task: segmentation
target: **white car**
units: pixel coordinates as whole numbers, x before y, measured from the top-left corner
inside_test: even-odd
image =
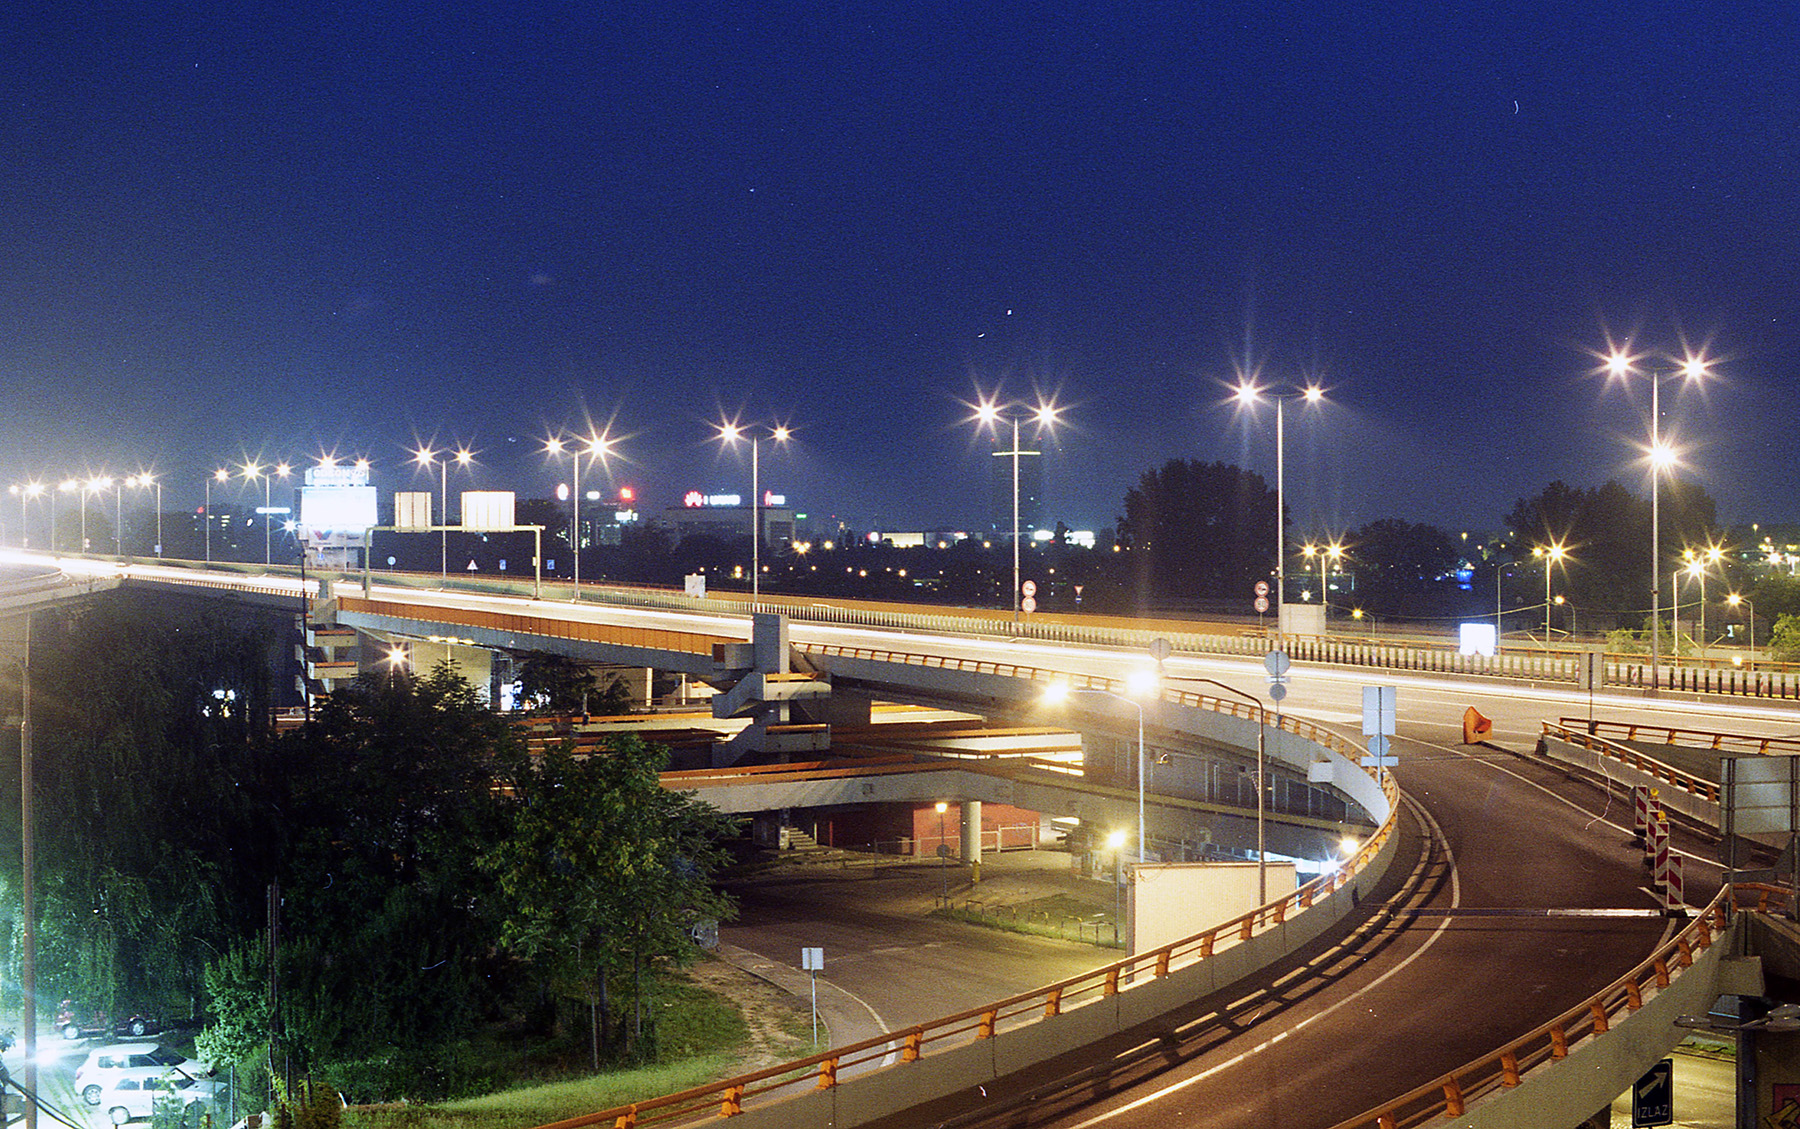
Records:
[[[101,1088],[98,1101],[93,1103],[106,1110],[113,1125],[125,1125],[128,1121],[151,1118],[160,1104],[173,1105],[184,1113],[195,1106],[212,1104],[224,1088],[222,1084],[206,1079],[197,1079],[174,1071],[165,1075],[148,1077],[117,1077]]]
[[[213,1073],[211,1064],[188,1059],[155,1042],[110,1044],[92,1049],[74,1075],[74,1087],[89,1105],[101,1105],[101,1092],[123,1078],[142,1079],[170,1075],[178,1080],[183,1077],[197,1079]]]

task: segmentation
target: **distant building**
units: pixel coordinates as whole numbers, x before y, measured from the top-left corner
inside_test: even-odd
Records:
[[[753,518],[749,509],[738,495],[706,496],[690,494],[685,505],[665,508],[660,521],[678,540],[691,534],[706,533],[728,540],[749,537]],[[795,516],[793,509],[780,505],[765,505],[760,509],[763,545],[778,549],[786,548],[794,540]]]

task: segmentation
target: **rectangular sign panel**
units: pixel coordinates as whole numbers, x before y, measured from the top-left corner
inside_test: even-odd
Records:
[[[1796,808],[1800,806],[1800,760],[1793,755],[1727,754],[1723,765],[1725,782],[1722,806],[1734,816],[1733,830],[1739,835],[1765,833],[1789,834],[1796,831]]]
[[[504,532],[514,529],[515,493],[510,491],[468,491],[461,494],[462,529],[483,532]]]
[[[1383,735],[1390,736],[1395,734],[1396,688],[1391,686],[1365,686],[1363,690],[1363,734],[1369,736]]]
[[[432,523],[431,517],[432,513],[431,496],[429,492],[398,492],[394,495],[395,503],[394,524],[397,530],[430,530]]]

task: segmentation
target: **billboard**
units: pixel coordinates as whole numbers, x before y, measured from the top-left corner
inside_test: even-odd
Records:
[[[505,532],[515,529],[515,494],[511,491],[466,491],[461,494],[461,529],[483,532]]]
[[[301,488],[299,524],[302,528],[315,534],[334,531],[351,533],[360,537],[363,531],[378,524],[376,487],[365,486],[307,486]]]
[[[394,496],[394,525],[397,530],[428,530],[432,528],[432,513],[431,496],[429,492],[397,492]]]

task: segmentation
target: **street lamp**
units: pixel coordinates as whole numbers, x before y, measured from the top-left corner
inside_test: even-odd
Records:
[[[1707,634],[1705,620],[1706,601],[1705,590],[1706,568],[1709,563],[1716,565],[1722,561],[1724,550],[1715,544],[1697,553],[1693,548],[1684,549],[1683,559],[1689,562],[1686,569],[1688,575],[1697,579],[1699,585],[1698,642],[1701,657],[1704,658]]]
[[[1041,452],[1021,450],[1019,426],[1022,418],[1032,421],[1040,435],[1058,422],[1058,410],[1054,403],[1040,402],[1021,415],[1022,403],[1002,404],[985,398],[976,408],[975,420],[980,428],[997,434],[998,424],[1003,421],[1010,425],[1012,442],[1009,450],[993,452],[993,456],[1011,458],[1012,589],[1013,619],[1016,625],[1021,617],[1021,536],[1019,503],[1020,481],[1020,458],[1025,455],[1038,456]]]
[[[1327,582],[1327,561],[1334,565],[1340,565],[1344,550],[1341,542],[1334,541],[1329,546],[1307,543],[1302,550],[1303,556],[1309,559],[1317,558],[1320,572],[1320,591],[1321,607],[1328,607]]]
[[[290,466],[281,462],[266,472],[258,463],[245,463],[242,475],[249,482],[261,477],[265,487],[265,503],[262,512],[265,546],[265,568],[270,567],[271,561],[270,527],[272,522],[272,479],[278,476],[284,479],[290,475]]]
[[[71,478],[59,483],[58,490],[63,493],[79,493],[81,486],[79,480]],[[56,523],[57,509],[52,498],[51,511],[51,547],[53,553],[57,547],[56,532]]]
[[[1133,671],[1126,679],[1127,694],[1100,687],[1075,687],[1061,681],[1052,683],[1043,694],[1042,702],[1052,705],[1064,703],[1071,694],[1086,693],[1105,696],[1132,706],[1137,714],[1136,772],[1137,782],[1138,861],[1141,865],[1146,861],[1145,792],[1146,758],[1144,716],[1144,698],[1154,694],[1158,684],[1157,676],[1151,671]]]
[[[155,492],[155,503],[156,511],[155,518],[156,538],[154,548],[154,554],[159,560],[162,555],[162,492],[160,480],[146,472],[126,479],[125,484],[133,488],[153,488]]]
[[[414,452],[414,460],[421,468],[436,464],[440,467],[440,499],[441,519],[440,530],[441,542],[440,547],[441,587],[447,587],[447,538],[450,522],[447,500],[447,482],[448,466],[452,460],[447,451],[443,453],[445,457],[439,459],[437,451],[427,448]],[[466,449],[458,449],[453,460],[466,469],[472,460],[474,453]]]
[[[1551,592],[1552,565],[1560,564],[1567,555],[1565,545],[1561,542],[1555,542],[1547,546],[1533,546],[1533,556],[1542,558],[1545,566],[1545,650],[1547,655],[1550,650],[1551,630],[1551,611],[1553,604]]]
[[[211,557],[210,538],[213,514],[210,499],[212,485],[216,482],[222,484],[228,483],[230,476],[228,469],[218,468],[205,480],[204,525],[205,553],[205,562],[210,565]]]
[[[1259,905],[1267,904],[1265,832],[1266,812],[1266,787],[1265,783],[1267,712],[1260,699],[1249,693],[1214,679],[1195,676],[1180,676],[1179,681],[1201,683],[1215,687],[1252,704],[1257,709],[1257,762],[1256,775],[1257,807],[1256,811],[1258,870],[1258,889]],[[1355,609],[1352,615],[1360,619],[1361,609]]]
[[[1276,406],[1277,530],[1276,560],[1277,634],[1281,632],[1282,619],[1281,610],[1287,599],[1285,584],[1285,444],[1284,411],[1285,402],[1295,395],[1272,394],[1271,398]],[[1262,398],[1262,388],[1247,379],[1237,387],[1235,397],[1243,407],[1249,407]],[[1316,405],[1323,401],[1324,390],[1315,383],[1298,389],[1297,396],[1309,405]]]
[[[17,496],[20,502],[20,547],[25,550],[30,546],[26,530],[27,522],[27,502],[45,491],[45,485],[39,482],[33,481],[23,484],[14,484],[9,487],[9,492]]]
[[[580,471],[583,456],[599,456],[603,459],[609,454],[612,442],[609,438],[590,435],[585,438],[566,442],[560,437],[552,437],[545,442],[545,452],[554,457],[561,455],[567,447],[571,455],[573,470],[573,486],[570,531],[570,542],[573,560],[574,601],[580,601],[580,547],[579,507],[581,498]]]
[[[752,495],[751,504],[752,528],[752,604],[759,598],[760,560],[760,545],[763,533],[762,513],[763,501],[760,491],[759,468],[760,425],[740,425],[735,420],[717,424],[719,440],[731,446],[745,433],[749,433],[752,452]],[[791,429],[784,425],[768,425],[769,437],[779,444],[785,444],[791,434]]]
[[[1734,592],[1727,596],[1726,602],[1734,607],[1741,603],[1746,606],[1748,617],[1747,629],[1749,652],[1749,668],[1754,671],[1754,604],[1750,598]]]
[[[93,477],[80,485],[81,499],[81,550],[85,555],[89,549],[89,544],[86,530],[87,504],[87,499],[90,494],[97,494],[110,486],[111,479],[102,477]]]
[[[1660,679],[1660,480],[1664,471],[1676,463],[1675,453],[1663,443],[1660,425],[1660,387],[1665,373],[1652,368],[1648,373],[1652,393],[1651,436],[1648,458],[1651,469],[1652,531],[1651,544],[1652,586],[1652,660],[1650,690],[1658,690]],[[1636,358],[1614,350],[1605,363],[1610,376],[1623,380],[1636,373],[1633,362]],[[1704,357],[1690,353],[1682,359],[1679,372],[1685,382],[1706,377],[1708,364]]]

